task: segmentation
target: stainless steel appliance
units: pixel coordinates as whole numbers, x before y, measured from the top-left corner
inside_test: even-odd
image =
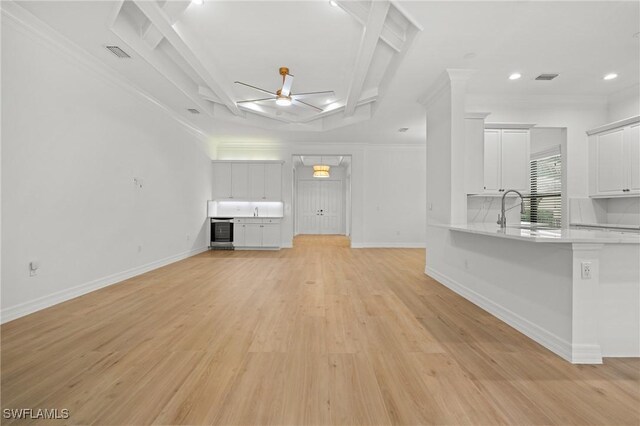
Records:
[[[211,226],[211,235],[210,248],[212,249],[233,250],[233,218],[210,218]]]

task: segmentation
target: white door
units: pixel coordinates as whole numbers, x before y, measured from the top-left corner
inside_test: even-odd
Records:
[[[626,139],[626,146],[628,147],[629,175],[628,179],[629,183],[627,189],[633,192],[640,192],[640,124],[636,124],[629,127],[625,135]]]
[[[212,199],[216,200],[219,199],[226,199],[231,198],[231,163],[213,163],[213,190]]]
[[[521,191],[529,192],[530,187],[529,154],[529,132],[526,130],[502,130],[501,147],[502,154],[501,159],[501,190],[515,189]]]
[[[316,234],[320,233],[319,198],[320,187],[318,181],[302,180],[298,184],[298,207],[299,233],[306,234]]]
[[[500,130],[489,129],[484,131],[484,192],[497,193],[500,188]]]
[[[618,192],[622,193],[622,189],[626,188],[623,169],[623,164],[625,163],[624,152],[624,129],[618,129],[606,134],[599,135],[597,141],[597,166],[598,174],[597,178],[598,186],[597,191],[600,193],[607,193]]]
[[[322,180],[301,180],[298,184],[298,208],[299,228],[298,230],[300,234],[343,234],[343,199],[342,181]]]
[[[320,184],[320,234],[342,234],[342,181],[321,181]]]

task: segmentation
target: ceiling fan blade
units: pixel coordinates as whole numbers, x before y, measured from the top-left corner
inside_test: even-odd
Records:
[[[305,99],[303,98],[319,95],[333,95],[336,93],[333,91],[317,91],[315,92],[307,92],[301,93],[291,94],[292,99],[296,99],[300,98]]]
[[[297,99],[292,99],[292,102],[298,104],[298,103],[314,109],[321,112],[324,111],[320,108],[315,106]]]
[[[235,81],[234,83],[246,86],[259,91],[265,93],[269,94],[273,96],[276,96],[276,93],[268,91],[269,90],[262,89],[258,87],[247,84],[239,81]]]
[[[238,104],[243,103],[255,102],[262,101],[272,101],[276,99],[272,97],[270,98],[264,98],[248,100],[239,101],[235,102]]]
[[[293,76],[289,74],[286,74],[283,78],[283,85],[281,90],[281,94],[284,96],[289,96],[290,94],[293,81]]]

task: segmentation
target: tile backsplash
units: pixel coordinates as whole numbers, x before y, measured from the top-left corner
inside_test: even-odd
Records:
[[[624,197],[619,198],[573,198],[569,200],[570,218],[570,223],[575,224],[600,224],[629,225],[640,226],[640,197]]]
[[[467,196],[467,223],[496,223],[501,210],[501,203],[502,197],[498,196],[487,197],[479,196]],[[507,196],[505,204],[506,208],[515,207],[506,213],[508,224],[513,224],[520,223],[520,208],[515,206],[520,203],[519,197],[511,196]]]

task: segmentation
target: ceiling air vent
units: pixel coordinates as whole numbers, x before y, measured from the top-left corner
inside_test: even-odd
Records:
[[[195,114],[200,114],[200,111],[196,109],[192,108],[188,108],[190,109],[187,109],[190,113]]]
[[[409,128],[405,127],[401,128],[400,129],[399,127],[398,132],[405,132],[409,130]]]
[[[118,46],[106,45],[108,46],[104,46],[115,55],[120,58],[130,58],[130,55],[128,54],[119,47]]]
[[[549,81],[555,79],[560,74],[541,74],[534,79],[536,80],[545,81]]]

